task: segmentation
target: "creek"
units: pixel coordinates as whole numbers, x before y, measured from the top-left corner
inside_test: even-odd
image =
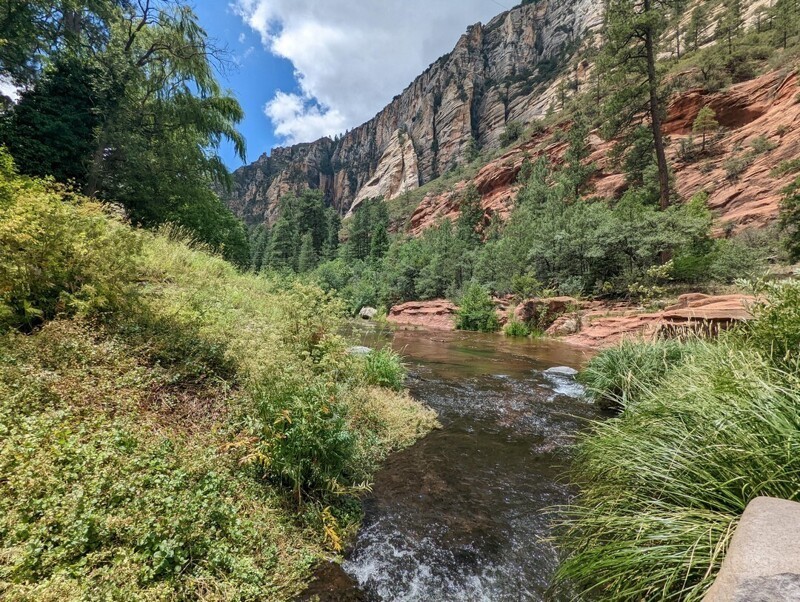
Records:
[[[364,500],[365,518],[354,546],[342,568],[358,583],[360,600],[392,602],[441,601],[511,601],[552,599],[547,592],[556,563],[556,551],[549,540],[551,517],[542,511],[567,502],[572,492],[564,480],[569,448],[577,433],[600,414],[583,396],[582,389],[564,367],[577,368],[587,358],[582,350],[549,341],[519,341],[495,335],[455,332],[404,331],[364,336],[365,345],[389,344],[404,356],[409,368],[409,388],[414,396],[438,411],[442,427],[410,448],[392,456],[376,476],[372,494]]]

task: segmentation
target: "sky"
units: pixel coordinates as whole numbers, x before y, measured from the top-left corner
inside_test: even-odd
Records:
[[[369,120],[431,63],[452,49],[466,27],[479,21],[486,23],[495,15],[512,7],[512,0],[194,0],[194,7],[203,26],[215,42],[229,50],[230,64],[221,75],[222,82],[239,100],[247,116],[240,127],[248,142],[247,163],[277,146],[310,141],[344,132]],[[221,152],[230,169],[236,168],[242,164],[228,144]]]

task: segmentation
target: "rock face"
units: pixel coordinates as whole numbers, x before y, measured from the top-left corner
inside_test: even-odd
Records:
[[[679,335],[690,333],[714,334],[736,323],[751,319],[750,308],[755,300],[752,296],[742,295],[711,296],[700,294],[688,294],[680,297],[677,304],[660,312],[646,312],[621,304],[609,304],[597,302],[588,305],[580,315],[577,332],[567,332],[547,331],[553,336],[562,336],[565,342],[598,349],[610,347],[625,339],[650,339],[660,334]]]
[[[800,547],[796,544],[800,539],[800,503],[760,496],[749,503],[734,534],[717,578],[705,597],[703,602],[782,602],[800,599]]]
[[[601,4],[592,0],[543,0],[506,11],[485,25],[479,23],[468,28],[451,53],[437,60],[373,119],[336,140],[325,138],[312,143],[279,149],[234,172],[235,188],[226,200],[235,213],[251,224],[274,219],[278,200],[287,193],[307,188],[322,190],[330,203],[344,214],[355,204],[375,195],[390,199],[429,181],[464,161],[474,144],[495,148],[508,122],[527,122],[544,115],[554,99],[557,73],[586,32],[599,27],[602,20]]]
[[[441,330],[450,331],[455,329],[455,315],[457,308],[454,304],[446,300],[435,300],[420,302],[410,302],[392,307],[387,318],[389,322],[398,326],[434,330]]]
[[[779,70],[733,86],[723,92],[707,93],[701,90],[691,90],[675,98],[670,106],[664,128],[669,137],[668,151],[675,174],[678,194],[687,199],[701,190],[709,194],[708,205],[715,213],[719,223],[729,223],[737,230],[768,225],[777,217],[783,189],[797,176],[793,173],[781,174],[772,171],[783,161],[795,159],[800,142],[800,108],[797,73]],[[504,218],[510,213],[518,187],[516,181],[524,159],[545,155],[558,164],[566,148],[566,143],[552,142],[553,130],[543,130],[483,167],[472,180],[456,184],[454,191],[426,196],[412,215],[408,227],[410,233],[416,235],[442,218],[457,219],[461,191],[470,183],[475,184],[482,196],[482,204],[488,220],[493,214]],[[723,129],[713,151],[708,157],[687,163],[677,158],[681,142],[690,136],[693,122],[702,107],[707,105],[713,108]],[[595,196],[618,197],[625,189],[625,178],[608,160],[611,144],[592,133],[588,141],[592,150],[589,160],[599,168],[592,181]],[[728,178],[725,167],[728,159],[746,157],[750,152],[751,158],[737,178]],[[752,143],[763,135],[775,148],[761,154],[751,155]]]

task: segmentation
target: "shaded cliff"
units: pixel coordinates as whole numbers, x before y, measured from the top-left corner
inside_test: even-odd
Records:
[[[390,199],[428,182],[462,162],[475,147],[490,148],[499,146],[500,137],[510,121],[528,122],[545,114],[555,99],[554,79],[565,71],[572,53],[587,33],[601,24],[600,4],[591,0],[545,0],[508,10],[486,24],[471,25],[450,53],[437,60],[374,118],[334,141],[326,137],[315,142],[277,149],[234,172],[234,188],[226,201],[235,213],[251,224],[274,220],[279,199],[288,192],[296,192],[308,188],[322,190],[330,204],[343,214],[365,199],[380,196]]]

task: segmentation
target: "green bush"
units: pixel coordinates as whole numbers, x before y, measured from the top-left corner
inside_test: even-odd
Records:
[[[798,368],[796,363],[800,356],[800,282],[794,281],[761,283],[757,289],[760,300],[751,308],[756,319],[747,326],[745,337],[747,344],[754,347],[780,365]]]
[[[460,330],[491,332],[498,330],[499,324],[494,302],[488,292],[479,284],[471,283],[461,298],[459,304],[459,308],[456,314],[456,327]]]
[[[356,434],[349,429],[346,419],[346,405],[342,402],[337,387],[318,378],[312,381],[288,378],[280,380],[272,380],[256,387],[254,393],[258,422],[254,431],[260,439],[250,451],[249,459],[259,465],[264,473],[292,487],[299,508],[305,496],[325,491],[337,492],[352,484],[347,473],[356,448]]]
[[[55,184],[17,176],[4,150],[0,149],[5,168],[0,171],[0,187],[3,199],[0,205],[0,329],[11,327],[30,327],[60,313],[67,314],[78,312],[99,314],[126,307],[133,297],[140,243],[137,234],[105,215],[100,205],[71,194]]]
[[[402,390],[406,376],[406,370],[403,364],[401,356],[389,348],[383,348],[379,350],[374,350],[364,356],[364,377],[367,385],[384,387],[395,390]]]
[[[515,319],[512,319],[504,326],[503,331],[506,336],[515,337],[526,337],[531,335],[531,329],[525,324]]]

